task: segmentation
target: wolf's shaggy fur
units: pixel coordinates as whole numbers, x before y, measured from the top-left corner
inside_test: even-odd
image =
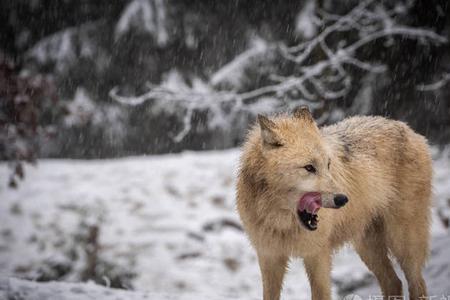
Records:
[[[312,300],[330,300],[330,274],[332,252],[346,242],[350,242],[368,267],[376,276],[384,295],[402,295],[402,285],[394,270],[388,253],[395,257],[406,275],[411,300],[426,295],[426,286],[421,273],[428,254],[432,171],[429,149],[425,138],[414,132],[404,123],[379,117],[352,117],[334,125],[319,129],[307,109],[301,108],[291,116],[283,115],[268,119],[260,116],[259,123],[249,133],[243,150],[237,188],[237,207],[247,233],[256,250],[262,275],[264,299],[279,299],[283,279],[289,257],[302,257],[312,290]],[[319,221],[317,230],[309,231],[298,221],[297,204],[300,197],[307,192],[320,192],[324,196],[331,194],[342,193],[348,196],[349,203],[340,209],[321,208],[318,213]],[[318,171],[313,175],[302,167],[312,163]]]

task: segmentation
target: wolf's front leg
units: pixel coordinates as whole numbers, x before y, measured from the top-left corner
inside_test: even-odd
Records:
[[[258,258],[262,276],[263,286],[263,300],[279,300],[282,286],[283,279],[286,272],[288,258],[284,256],[271,255],[267,254],[258,253]]]
[[[304,265],[310,282],[311,290],[312,300],[331,300],[331,282],[330,278],[331,274],[331,254],[325,251],[313,256],[309,256],[304,258]]]

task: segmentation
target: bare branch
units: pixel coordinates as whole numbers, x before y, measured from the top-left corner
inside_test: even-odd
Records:
[[[450,73],[446,73],[445,75],[444,73],[442,79],[430,84],[421,84],[416,87],[417,90],[423,92],[435,91],[440,89],[447,85],[450,81]]]
[[[428,40],[432,42],[440,44],[447,43],[447,39],[443,36],[439,35],[432,31],[424,29],[420,29],[402,26],[399,26],[388,29],[381,30],[368,35],[359,40],[350,46],[346,47],[344,50],[352,55],[356,50],[374,41],[385,37],[396,36],[402,36],[402,38],[415,39],[421,39]]]
[[[183,119],[183,128],[178,134],[173,137],[173,139],[175,142],[179,142],[188,134],[191,129],[191,121],[193,110],[188,108],[186,111],[186,114]]]

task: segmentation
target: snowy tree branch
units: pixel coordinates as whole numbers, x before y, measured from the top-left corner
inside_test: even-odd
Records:
[[[358,50],[378,40],[388,38],[391,42],[396,35],[404,39],[413,39],[422,42],[438,44],[446,43],[447,39],[428,29],[404,26],[396,23],[396,16],[406,11],[409,7],[397,6],[389,10],[369,0],[360,3],[343,17],[318,10],[318,22],[325,28],[314,37],[295,46],[289,47],[282,43],[266,44],[259,43],[254,47],[238,56],[211,76],[211,80],[196,87],[186,85],[181,88],[177,85],[165,85],[151,86],[148,92],[138,96],[120,96],[117,86],[110,91],[110,97],[120,103],[128,105],[139,105],[150,100],[163,108],[176,106],[182,109],[185,113],[182,119],[183,128],[172,138],[177,142],[181,141],[191,129],[191,119],[194,111],[207,111],[210,119],[209,127],[227,127],[239,113],[246,112],[252,114],[261,112],[259,110],[273,111],[285,106],[283,102],[287,99],[294,104],[300,101],[310,103],[341,98],[347,95],[354,80],[348,70],[348,65],[369,73],[380,73],[386,71],[386,66],[378,62],[365,61],[358,57]],[[288,76],[273,74],[269,77],[274,83],[248,91],[239,91],[239,89],[216,89],[222,79],[229,77],[240,80],[240,75],[259,57],[275,54],[295,66],[295,73]],[[263,97],[269,97],[274,101],[267,101],[266,106],[257,108],[253,103]],[[344,40],[331,42],[331,36],[347,33]],[[425,86],[425,90],[436,86]]]
[[[450,73],[445,73],[447,74],[443,74],[442,79],[430,84],[421,84],[416,87],[417,90],[420,91],[425,92],[434,91],[438,90],[447,85],[450,81]]]

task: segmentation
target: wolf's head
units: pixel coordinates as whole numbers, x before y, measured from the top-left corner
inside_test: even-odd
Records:
[[[331,169],[333,164],[331,152],[321,135],[320,131],[307,107],[303,106],[294,110],[291,116],[277,117],[270,119],[259,114],[258,119],[260,131],[265,172],[264,176],[270,186],[276,186],[278,190],[286,191],[289,199],[283,199],[280,205],[295,211],[303,225],[310,230],[317,230],[317,212],[320,207],[337,208],[344,206],[348,200],[338,189],[331,175]]]

